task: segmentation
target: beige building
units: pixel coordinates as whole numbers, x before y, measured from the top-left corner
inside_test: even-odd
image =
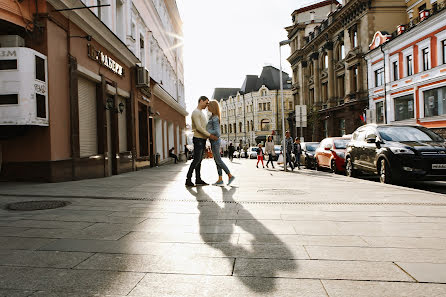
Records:
[[[352,0],[339,2],[328,0],[296,10],[292,13],[293,25],[286,28],[291,44],[291,54],[288,60],[291,64],[293,72],[293,83],[292,88],[295,104],[306,104],[309,112],[308,128],[304,129],[305,140],[320,140],[325,137],[332,136],[339,136],[353,132],[356,128],[364,123],[362,117],[368,104],[367,66],[363,57],[369,50],[369,45],[376,31],[393,31],[398,25],[406,22],[406,0]]]
[[[280,71],[276,68],[271,66],[265,66],[260,76],[252,75],[247,75],[245,80],[241,88],[216,88],[212,97],[220,102],[222,115],[221,125],[222,137],[225,143],[233,143],[235,147],[240,144],[250,146],[254,146],[261,142],[264,142],[267,136],[273,134],[275,142],[279,143],[282,135],[281,96],[279,80]],[[294,104],[292,95],[289,75],[283,72],[283,77],[284,111],[286,115],[293,111]],[[285,127],[287,130],[291,128],[286,120]]]

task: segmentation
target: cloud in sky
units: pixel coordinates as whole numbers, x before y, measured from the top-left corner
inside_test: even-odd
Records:
[[[306,5],[320,1],[302,0],[193,0],[176,0],[183,23],[184,41],[184,59],[185,91],[187,109],[190,113],[196,106],[196,102],[200,95],[211,96],[215,87],[231,87],[240,88],[246,75],[250,74],[259,75],[262,69],[266,64],[279,67],[279,42],[288,38],[284,28],[292,24],[291,14],[294,10]],[[286,60],[290,53],[288,46],[283,46],[282,51],[282,64],[283,70],[291,74],[291,69],[289,64]]]

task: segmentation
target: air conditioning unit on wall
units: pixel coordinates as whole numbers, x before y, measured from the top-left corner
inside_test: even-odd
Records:
[[[47,57],[44,55],[32,49],[23,47],[0,47],[0,125],[28,125],[49,126],[48,103],[48,84]]]
[[[139,87],[144,87],[149,86],[149,74],[148,70],[144,67],[137,67],[136,74],[136,85]]]

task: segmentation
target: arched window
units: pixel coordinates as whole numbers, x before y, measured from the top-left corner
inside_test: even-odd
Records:
[[[323,58],[323,68],[326,69],[328,68],[328,61],[329,63],[328,58],[328,54],[326,53],[324,53]]]
[[[270,124],[270,120],[268,119],[262,119],[260,124],[261,128],[261,131],[269,131],[271,126]]]

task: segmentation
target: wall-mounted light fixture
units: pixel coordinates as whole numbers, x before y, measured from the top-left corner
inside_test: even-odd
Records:
[[[86,35],[84,36],[68,36],[71,38],[83,38],[87,40],[87,41],[91,41],[92,39],[91,35]]]
[[[115,105],[114,107],[114,102],[113,98],[109,97],[106,101],[105,108],[107,110],[115,111],[117,114],[118,112],[122,114],[125,108],[125,106],[121,101],[116,109]]]

